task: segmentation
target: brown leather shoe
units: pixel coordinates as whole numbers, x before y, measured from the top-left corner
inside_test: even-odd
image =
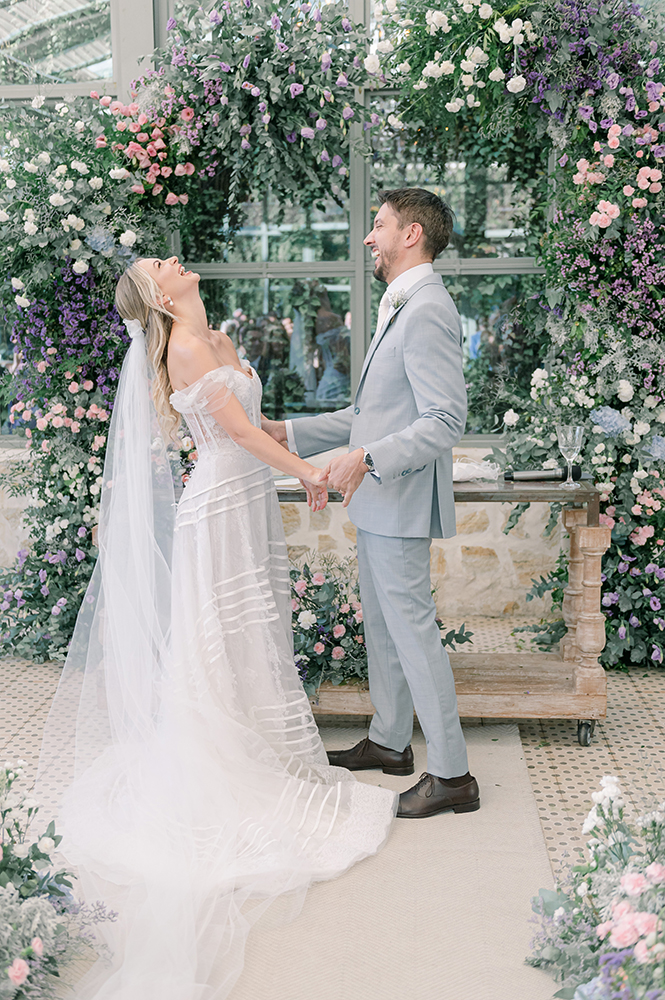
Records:
[[[479,788],[475,778],[469,776],[470,780],[457,787],[450,784],[447,780],[424,772],[415,786],[400,794],[397,817],[408,818],[419,818],[428,817],[450,809],[457,813],[474,811],[480,808]]]
[[[413,774],[414,770],[414,758],[412,749],[410,745],[400,752],[381,746],[366,738],[351,749],[338,751],[330,751],[327,755],[330,764],[352,770],[359,770],[381,768],[383,773],[403,776]]]

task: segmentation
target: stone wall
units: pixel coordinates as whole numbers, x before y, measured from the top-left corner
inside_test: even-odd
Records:
[[[439,611],[446,624],[457,625],[470,616],[538,618],[549,609],[548,599],[526,602],[525,595],[531,580],[545,574],[555,565],[559,549],[567,539],[559,526],[548,539],[544,533],[549,513],[548,504],[534,504],[509,535],[502,534],[512,507],[508,504],[483,504],[461,503],[456,506],[458,534],[452,539],[433,541],[431,557],[432,579]],[[305,504],[284,503],[281,512],[291,555],[299,556],[310,550],[348,556],[354,552],[355,529],[340,504],[330,504],[323,511],[312,513]],[[15,462],[24,460],[24,450],[16,448],[17,440],[0,440],[0,566],[11,566],[19,549],[27,543],[26,533],[21,523],[22,500],[10,497],[1,482]],[[488,449],[461,447],[455,450],[455,456],[483,459]],[[316,463],[323,464],[323,457]]]

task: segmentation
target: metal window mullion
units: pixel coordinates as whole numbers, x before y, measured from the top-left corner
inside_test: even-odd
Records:
[[[110,0],[112,47],[113,75],[118,97],[122,100],[129,100],[131,82],[144,74],[150,66],[149,59],[140,60],[142,56],[150,56],[155,46],[155,31],[153,5],[152,0]]]

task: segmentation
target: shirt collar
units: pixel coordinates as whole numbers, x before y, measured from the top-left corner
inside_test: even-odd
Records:
[[[399,290],[406,292],[414,285],[424,278],[434,273],[432,263],[426,262],[415,266],[403,272],[389,284],[386,291],[389,293],[395,293]]]

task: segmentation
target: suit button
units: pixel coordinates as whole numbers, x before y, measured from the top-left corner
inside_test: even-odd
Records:
[[[354,412],[356,415],[360,413],[360,409],[359,407],[355,407]]]

